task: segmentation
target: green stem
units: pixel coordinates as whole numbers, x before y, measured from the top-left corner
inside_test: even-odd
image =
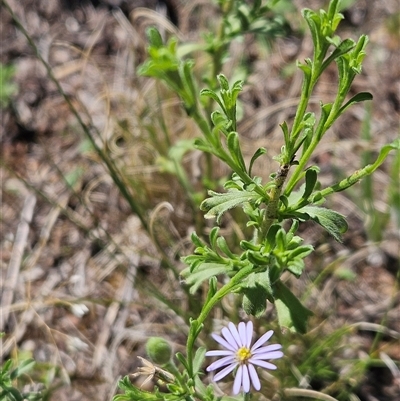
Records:
[[[292,143],[294,148],[296,139],[300,133],[301,122],[302,122],[310,99],[313,85],[309,82],[308,86],[306,79],[303,83],[301,91],[301,95],[295,116],[290,137]],[[294,155],[289,155],[292,156]]]
[[[301,131],[301,124],[303,120],[312,92],[317,81],[321,73],[321,67],[327,48],[319,55],[319,59],[315,59],[316,55],[314,55],[314,60],[312,63],[312,67],[311,76],[309,80],[305,77],[303,83],[301,90],[301,95],[299,103],[294,120],[292,128],[290,137],[293,144],[294,145],[297,138]],[[295,155],[289,155],[292,157]]]
[[[317,196],[319,200],[336,192],[341,192],[354,185],[363,178],[373,173],[384,161],[391,150],[400,150],[400,140],[395,140],[392,144],[386,145],[382,148],[377,158],[374,163],[368,165],[363,168],[356,171],[353,174],[337,183],[313,194],[309,199],[307,203],[302,206],[304,206],[313,202],[313,201]],[[298,170],[296,170],[288,184],[286,191],[289,193],[288,187],[293,178],[296,174]],[[307,149],[307,153],[311,153],[313,152],[308,150],[312,147],[311,144],[309,149]],[[302,171],[303,167],[299,164],[300,170],[298,171]],[[298,181],[294,181],[295,184]]]
[[[323,197],[325,197],[335,192],[340,192],[347,189],[355,184],[363,178],[371,174],[375,171],[377,167],[376,163],[365,166],[363,169],[358,170],[348,177],[336,184],[331,186],[324,189],[319,192]]]
[[[290,164],[281,165],[278,171],[274,180],[274,185],[271,190],[269,194],[270,199],[266,209],[265,217],[262,225],[260,231],[259,239],[263,240],[267,234],[271,226],[277,218],[278,216],[279,201],[284,183],[288,175],[290,168]]]
[[[312,140],[308,147],[305,151],[300,159],[298,164],[292,175],[289,179],[287,185],[285,189],[285,195],[289,195],[291,193],[304,171],[304,169],[308,161],[311,157],[315,149],[319,142],[319,139],[317,139],[317,135],[315,135]]]
[[[191,378],[193,375],[193,358],[194,344],[196,340],[199,333],[196,330],[205,320],[212,309],[223,297],[229,293],[254,269],[253,265],[250,265],[243,268],[234,276],[233,276],[229,282],[219,289],[203,307],[198,318],[192,324],[190,328],[186,347],[187,359],[189,367],[189,374]],[[193,324],[196,322],[198,324]]]

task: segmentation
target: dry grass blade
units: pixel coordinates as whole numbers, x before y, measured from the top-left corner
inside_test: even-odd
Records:
[[[37,199],[34,194],[28,194],[25,200],[21,215],[20,222],[15,237],[11,258],[8,267],[6,279],[3,288],[3,293],[1,299],[1,304],[4,309],[2,314],[0,314],[0,331],[3,331],[7,323],[9,315],[8,308],[11,304],[13,300],[14,293],[17,283],[24,251],[27,244],[30,223],[32,220],[33,214]]]
[[[127,309],[122,306],[120,306],[128,302],[132,299],[134,284],[134,280],[136,273],[136,266],[139,258],[136,255],[135,260],[130,262],[132,262],[130,271],[127,275],[118,292],[117,293],[117,300],[109,306],[105,315],[101,332],[97,340],[93,357],[92,365],[95,370],[102,365],[103,361],[110,359],[106,345],[113,331],[114,332],[122,331],[125,326],[127,317]],[[120,315],[119,319],[117,319],[119,313]]]

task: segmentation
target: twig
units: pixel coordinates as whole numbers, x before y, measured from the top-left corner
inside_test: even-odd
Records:
[[[330,401],[337,401],[337,399],[330,396],[330,395],[316,391],[307,389],[295,388],[284,389],[284,394],[289,397],[305,397],[312,398],[317,400]]]
[[[15,239],[9,264],[8,266],[7,275],[3,289],[3,293],[1,299],[1,304],[4,309],[3,313],[0,316],[0,331],[3,331],[8,320],[9,314],[8,308],[12,303],[20,269],[24,250],[27,242],[29,230],[29,225],[32,219],[34,208],[36,204],[36,196],[33,194],[29,194],[25,200],[21,216],[21,220],[17,229]]]
[[[123,307],[122,319],[117,319],[121,306],[127,303],[132,299],[132,295],[136,273],[136,266],[139,260],[138,256],[134,255],[131,259],[131,263],[125,279],[121,286],[116,298],[116,301],[112,302],[108,309],[104,318],[103,325],[95,346],[95,350],[92,363],[92,367],[96,369],[103,364],[106,359],[110,360],[110,356],[106,357],[107,352],[106,345],[112,332],[118,327],[122,331],[125,327],[125,323],[127,316],[126,311]]]

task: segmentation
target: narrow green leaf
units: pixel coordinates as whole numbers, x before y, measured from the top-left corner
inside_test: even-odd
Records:
[[[193,361],[193,375],[197,375],[201,368],[205,357],[206,349],[205,347],[201,347],[199,348],[198,348],[195,354]]]
[[[227,141],[227,146],[230,153],[233,159],[241,170],[246,173],[246,168],[243,156],[240,147],[239,140],[239,136],[237,132],[231,132],[228,134]]]
[[[196,103],[196,99],[198,95],[198,90],[196,87],[195,81],[194,79],[192,69],[193,71],[194,64],[193,60],[187,60],[183,63],[183,67],[181,71],[181,78],[187,93],[192,99],[191,100],[191,104],[195,104]]]
[[[240,243],[240,247],[244,250],[258,251],[257,252],[260,250],[260,246],[259,244],[255,244],[252,242],[245,240],[241,240]]]
[[[270,249],[274,248],[276,243],[276,239],[277,233],[281,228],[282,227],[278,224],[273,224],[268,231],[266,241],[266,243],[272,248],[268,248]]]
[[[231,91],[231,98],[232,104],[233,106],[236,102],[237,98],[239,94],[243,89],[243,81],[241,80],[237,80],[233,85]]]
[[[197,232],[192,232],[191,235],[191,240],[196,247],[203,247],[205,244],[201,240],[196,233]]]
[[[331,0],[329,4],[328,11],[328,16],[329,20],[333,21],[334,20],[336,15],[338,14],[340,3],[341,0]]]
[[[190,287],[190,293],[193,294],[196,292],[203,282],[210,279],[211,277],[226,273],[228,272],[228,267],[226,264],[210,263],[202,263],[198,268],[187,277],[186,282]]]
[[[304,192],[302,196],[303,199],[307,200],[313,191],[317,182],[317,174],[319,170],[319,169],[315,167],[310,167],[312,168],[307,169],[305,176],[305,187]]]
[[[324,62],[321,67],[321,73],[326,69],[329,64],[330,64],[336,59],[344,54],[348,53],[351,49],[353,49],[356,44],[352,39],[346,39],[339,44],[339,45],[332,53]]]
[[[341,107],[338,113],[338,115],[340,115],[348,108],[352,105],[356,103],[363,102],[363,101],[372,100],[373,98],[372,94],[368,92],[360,92],[352,97],[352,98]]]
[[[303,16],[307,23],[309,27],[312,37],[315,49],[320,49],[320,37],[319,39],[320,31],[320,25],[321,23],[319,17],[313,10],[305,8],[302,11]]]
[[[175,353],[177,354],[175,355],[177,360],[183,365],[186,370],[190,370],[188,368],[188,363],[186,359],[182,353],[181,352],[177,352],[179,353]]]
[[[162,37],[157,29],[153,27],[150,27],[147,31],[147,36],[149,40],[150,44],[156,48],[161,48],[163,45]]]
[[[213,228],[210,232],[209,236],[209,240],[212,248],[213,249],[215,250],[216,246],[216,242],[218,237],[219,229],[219,227],[213,227]]]
[[[209,287],[205,304],[207,304],[215,294],[217,291],[217,278],[214,276],[209,279]]]
[[[206,96],[211,98],[218,103],[221,108],[224,112],[226,112],[225,107],[216,93],[212,90],[205,88],[200,91],[200,95],[202,96]]]
[[[10,375],[11,380],[14,380],[19,377],[23,374],[27,372],[32,369],[35,364],[36,363],[34,359],[28,359],[21,362],[18,367],[13,370]]]
[[[220,250],[227,256],[231,259],[235,259],[236,257],[229,248],[229,247],[224,237],[218,237],[217,240],[217,245]]]
[[[12,397],[14,397],[10,399],[9,397],[5,398],[0,398],[2,400],[4,399],[8,401],[8,400],[13,401],[24,401],[24,398],[20,392],[16,389],[17,388],[4,386],[4,391],[1,393],[3,394],[7,395],[6,396],[11,394]]]
[[[222,90],[229,91],[229,83],[224,74],[219,74],[217,77],[218,80]]]
[[[290,139],[288,126],[285,120],[282,124],[279,124],[280,127],[282,131],[284,136],[284,140],[286,147],[289,147],[290,145]]]
[[[12,363],[13,363],[12,359],[8,359],[4,364],[2,367],[1,371],[0,372],[3,373],[7,373],[10,369],[11,371]]]
[[[259,147],[252,157],[250,162],[249,169],[249,176],[251,176],[252,168],[255,161],[262,155],[267,153],[267,150],[263,147],[260,148]]]

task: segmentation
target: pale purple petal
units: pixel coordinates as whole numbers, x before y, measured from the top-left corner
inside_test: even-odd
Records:
[[[271,351],[273,352],[268,352],[260,354],[256,354],[251,357],[251,359],[258,360],[272,359],[276,359],[280,358],[284,355],[282,351]]]
[[[229,329],[233,337],[238,345],[239,348],[243,346],[243,342],[241,338],[235,325],[231,322],[230,322],[228,326],[229,326]]]
[[[236,347],[235,347],[229,343],[223,338],[217,334],[213,333],[211,335],[215,341],[216,341],[224,347],[231,351],[236,352]]]
[[[249,348],[252,340],[253,330],[253,325],[252,321],[249,321],[246,326],[246,347]]]
[[[238,326],[239,337],[240,337],[241,342],[241,346],[247,346],[247,340],[246,325],[244,322],[240,322]]]
[[[239,394],[240,389],[242,384],[242,375],[243,365],[240,365],[236,373],[236,376],[234,382],[233,390],[233,394],[235,395]]]
[[[233,347],[235,351],[239,348],[236,341],[232,335],[230,330],[226,327],[224,327],[221,331],[222,334],[229,344]]]
[[[260,338],[256,343],[252,346],[251,351],[254,351],[262,345],[267,341],[270,339],[274,332],[273,330],[270,330],[262,336]]]
[[[253,356],[254,355],[269,352],[281,349],[282,347],[282,345],[280,344],[273,344],[263,347],[257,349],[252,351]]]
[[[258,391],[261,389],[261,384],[257,373],[256,370],[252,364],[249,364],[248,367],[249,374],[250,376],[251,382],[254,388]]]
[[[247,365],[243,365],[242,374],[242,384],[244,392],[247,393],[250,391],[250,379],[248,370]]]
[[[229,350],[210,350],[212,351],[207,351],[205,354],[205,356],[225,356],[232,355],[232,357],[235,353]]]
[[[225,377],[227,375],[234,370],[237,365],[237,363],[232,363],[232,364],[226,367],[215,375],[214,377],[214,381],[218,381]]]
[[[276,366],[268,362],[262,360],[258,360],[251,358],[249,359],[249,363],[250,363],[254,365],[260,366],[264,368],[272,370],[276,370],[277,368]]]
[[[208,371],[212,371],[220,368],[224,366],[232,363],[235,362],[235,358],[232,356],[229,356],[222,358],[214,362],[210,365],[208,366],[206,370]]]

